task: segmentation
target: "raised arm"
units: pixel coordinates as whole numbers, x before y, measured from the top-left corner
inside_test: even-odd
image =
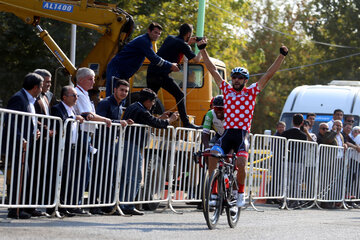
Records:
[[[206,66],[210,73],[213,77],[217,85],[220,87],[221,84],[223,80],[221,76],[218,72],[215,66],[211,61],[209,56],[205,48],[206,47],[202,48],[202,45],[207,44],[207,41],[205,37],[204,39],[198,42],[197,43],[198,47],[200,50],[200,52]]]
[[[286,46],[282,46],[280,49],[280,55],[277,57],[275,61],[270,67],[267,71],[260,79],[258,82],[258,86],[260,90],[264,89],[269,80],[270,80],[280,67],[288,52],[288,50]]]

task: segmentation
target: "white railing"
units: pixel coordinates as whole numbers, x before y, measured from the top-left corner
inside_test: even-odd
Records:
[[[172,207],[172,203],[183,202],[201,203],[206,170],[200,167],[192,161],[193,153],[203,149],[201,142],[201,130],[178,128],[157,129],[137,124],[123,128],[118,123],[106,128],[104,123],[86,122],[95,132],[85,132],[75,120],[68,120],[63,124],[59,118],[0,109],[0,147],[2,155],[2,165],[0,175],[0,207],[13,208],[24,207],[31,208],[35,207],[50,208],[56,207],[83,208],[114,206],[123,206],[129,204],[142,204],[145,209],[154,210],[162,203]],[[250,155],[246,183],[247,198],[252,205],[254,200],[277,199],[283,201],[312,201],[318,205],[322,202],[334,202],[342,203],[360,200],[360,154],[353,149],[345,150],[337,146],[319,145],[307,141],[289,140],[279,137],[258,134],[251,137]],[[23,144],[23,138],[28,144]]]

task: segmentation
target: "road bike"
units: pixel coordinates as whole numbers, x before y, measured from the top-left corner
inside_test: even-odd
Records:
[[[217,167],[211,175],[211,176],[207,173],[202,193],[203,213],[209,229],[214,229],[216,226],[220,217],[224,210],[226,211],[227,219],[228,223],[231,228],[234,228],[239,220],[241,209],[236,206],[236,200],[238,187],[237,180],[236,154],[226,154],[202,152],[200,151],[194,154],[194,159],[203,169],[204,165],[205,157],[214,157],[218,159]],[[215,200],[217,204],[213,204]],[[214,200],[214,195],[217,196]]]

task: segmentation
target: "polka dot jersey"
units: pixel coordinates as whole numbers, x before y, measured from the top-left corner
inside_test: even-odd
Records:
[[[223,81],[220,87],[222,92],[224,96],[224,105],[225,109],[224,114],[225,121],[224,126],[225,129],[242,129],[250,132],[254,109],[256,96],[261,92],[258,86],[258,83],[254,83],[247,88],[245,87],[239,92],[235,91],[231,85],[227,82]]]

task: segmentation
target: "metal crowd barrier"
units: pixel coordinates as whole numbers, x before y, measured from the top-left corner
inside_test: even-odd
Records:
[[[320,208],[319,203],[333,203],[338,202],[343,204],[345,196],[345,184],[347,169],[347,160],[345,152],[343,147],[324,145],[319,145],[319,172],[316,203]]]
[[[175,133],[174,129],[171,125],[166,129],[151,128],[144,125],[135,124],[126,127],[124,134],[124,145],[122,167],[120,173],[120,205],[135,204],[142,204],[146,210],[155,210],[161,202],[168,204],[171,192],[172,184],[171,178],[172,170],[172,155],[174,151],[174,141]],[[139,188],[136,188],[137,184],[141,184]]]
[[[61,140],[61,135],[63,127],[62,121],[58,118],[49,116],[13,111],[4,109],[0,109],[0,140],[1,158],[2,162],[0,180],[0,207],[15,208],[48,208],[55,207],[56,202],[55,193],[60,179],[58,174],[60,167],[60,153],[58,150],[58,144]]]
[[[201,170],[192,160],[192,154],[202,149],[201,140],[201,130],[168,127],[167,129],[158,129],[136,124],[122,128],[119,123],[107,128],[104,123],[94,122],[79,123],[69,118],[63,125],[61,119],[54,117],[0,109],[0,145],[2,160],[0,168],[0,207],[13,208],[85,208],[112,206],[124,207],[129,204],[142,204],[144,209],[154,210],[161,204],[168,204],[172,210],[172,203],[197,203],[201,201],[206,172],[206,168]],[[360,201],[360,154],[353,149],[345,151],[341,147],[322,145],[307,141],[289,140],[279,137],[258,134],[251,137],[250,154],[246,184],[246,196],[252,205],[254,200],[276,199],[284,201],[284,206],[290,201],[314,201],[319,207],[323,202],[339,203]],[[28,144],[23,145],[23,138]]]
[[[200,166],[194,162],[192,158],[193,154],[201,149],[201,132],[193,129],[181,128],[176,128],[175,135],[175,152],[173,160],[171,165],[173,166],[172,173],[173,188],[172,189],[171,203],[176,202],[189,202],[187,203],[195,202],[200,202],[202,198],[202,191],[205,179],[206,173],[206,169],[198,167]]]
[[[250,158],[250,172],[248,175],[249,183],[251,187],[251,193],[248,194],[254,200],[260,201],[266,199],[281,199],[285,198],[284,183],[285,163],[286,139],[282,137],[255,134],[251,146],[252,146]]]
[[[313,142],[296,140],[287,140],[287,156],[285,176],[284,175],[286,188],[285,193],[285,199],[291,201],[316,201],[316,190],[317,180],[316,176],[317,172],[317,143]],[[289,202],[284,201],[285,207]]]
[[[356,149],[350,148],[347,150],[347,154],[348,164],[346,178],[345,200],[347,202],[359,202],[360,200],[360,153],[355,150]]]
[[[114,206],[117,199],[116,191],[119,177],[117,173],[121,165],[122,153],[120,149],[121,144],[122,128],[120,124],[114,124],[110,127],[106,127],[105,123],[95,122],[88,122],[81,124],[72,119],[67,119],[64,125],[64,135],[61,146],[62,152],[61,179],[61,186],[58,193],[59,207],[73,208],[86,207],[95,207]]]

